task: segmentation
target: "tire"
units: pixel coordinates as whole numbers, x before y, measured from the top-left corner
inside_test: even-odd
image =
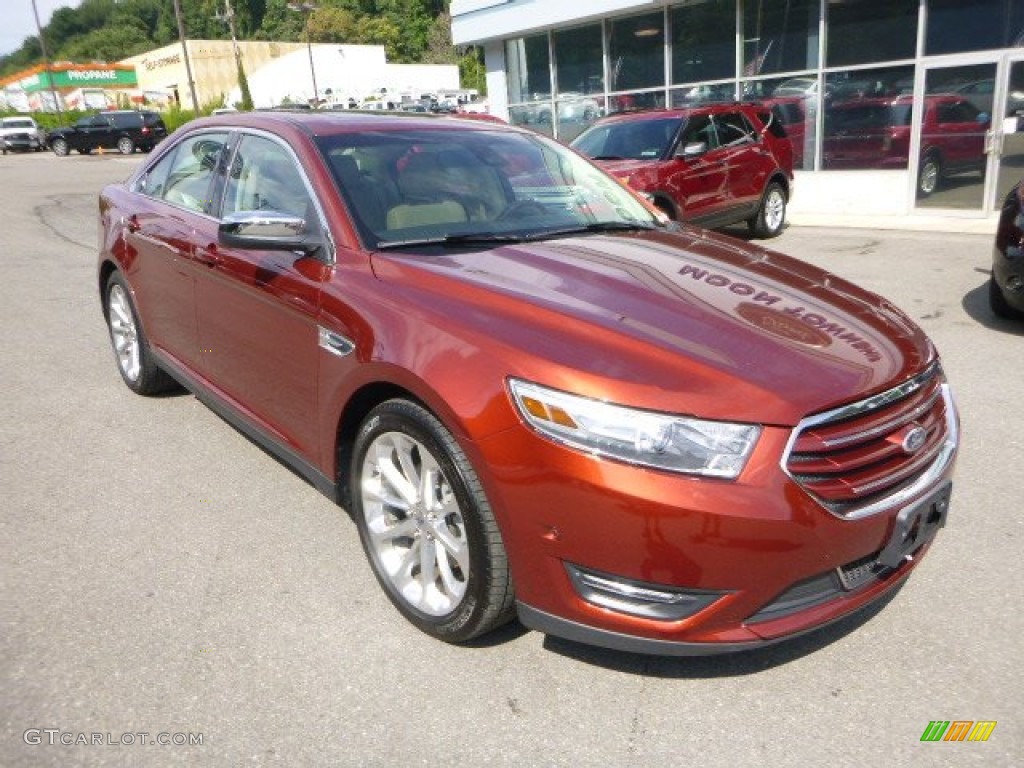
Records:
[[[990,279],[988,286],[989,300],[990,307],[994,315],[1004,319],[1019,320],[1024,319],[1024,313],[1010,305],[993,275]]]
[[[148,396],[159,394],[177,388],[177,383],[164,371],[154,361],[139,321],[130,290],[119,272],[114,272],[107,280],[104,297],[108,329],[118,369],[126,385],[137,394]]]
[[[765,239],[775,237],[781,233],[785,225],[786,218],[787,198],[785,190],[779,182],[770,182],[763,195],[757,214],[748,221],[748,226],[751,233],[757,237]]]
[[[83,147],[78,150],[81,155],[90,155],[92,151],[92,148],[87,147]]]
[[[919,172],[918,181],[918,197],[923,198],[931,195],[938,189],[942,176],[942,164],[940,158],[936,155],[932,154],[925,157],[922,162]]]
[[[405,399],[388,400],[372,410],[361,426],[354,445],[351,468],[352,510],[364,549],[378,582],[400,613],[423,632],[447,643],[464,642],[499,627],[515,616],[511,578],[501,535],[477,476],[456,441],[439,420],[421,406]]]
[[[135,145],[133,141],[130,137],[125,136],[118,138],[117,148],[120,153],[124,155],[130,155],[134,153],[135,149]]]
[[[70,153],[70,148],[66,140],[62,138],[52,140],[51,148],[55,155],[62,157],[66,156]]]

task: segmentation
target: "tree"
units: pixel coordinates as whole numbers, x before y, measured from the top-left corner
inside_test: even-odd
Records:
[[[428,29],[426,40],[426,48],[420,60],[425,64],[455,64],[459,58],[451,39],[451,17],[446,11],[437,16]]]
[[[357,35],[357,24],[356,19],[352,12],[344,8],[325,7],[310,13],[308,21],[308,33],[312,42],[325,43],[334,43],[355,42]]]

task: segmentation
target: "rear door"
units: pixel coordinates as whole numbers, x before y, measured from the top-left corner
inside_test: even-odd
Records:
[[[214,168],[217,153],[224,147],[229,134],[223,131],[198,134],[185,140],[172,152],[165,155],[136,183],[134,189],[148,200],[125,221],[126,242],[138,257],[130,270],[130,281],[139,298],[137,304],[144,313],[143,324],[151,343],[161,351],[188,367],[197,368],[200,358],[196,318],[195,286],[200,267],[195,258],[195,240],[198,232],[216,230],[216,221],[211,214],[211,186],[215,179]]]
[[[769,177],[776,167],[776,161],[765,141],[747,118],[739,111],[727,111],[713,115],[721,147],[721,153],[727,169],[727,204],[730,209],[745,209],[754,210],[758,206]]]

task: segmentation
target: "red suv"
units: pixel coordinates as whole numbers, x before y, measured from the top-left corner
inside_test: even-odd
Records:
[[[823,147],[823,166],[829,169],[906,168],[908,164],[912,115],[912,95],[888,98],[864,98],[832,104],[826,113]],[[984,145],[990,117],[961,95],[934,94],[925,96],[917,193],[923,197],[933,193],[945,177],[961,173],[982,171],[985,163]]]
[[[100,248],[96,283],[120,375],[130,389],[147,396],[181,383],[350,512],[376,580],[399,611],[422,631],[449,642],[467,641],[517,616],[528,627],[590,643],[663,655],[750,649],[821,626],[890,595],[921,561],[946,519],[958,434],[957,415],[933,344],[910,318],[879,297],[809,265],[735,240],[664,221],[621,184],[575,152],[528,130],[463,118],[312,112],[251,113],[199,119],[176,131],[126,182],[107,187],[99,197]]]
[[[782,232],[793,183],[793,149],[783,126],[767,106],[734,103],[693,106],[688,108],[624,113],[600,119],[571,143],[573,147],[645,195],[671,218],[712,227],[747,221],[753,234],[770,238]]]

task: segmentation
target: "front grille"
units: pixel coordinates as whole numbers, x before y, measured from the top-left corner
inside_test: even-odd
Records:
[[[862,517],[892,506],[922,491],[939,476],[953,458],[957,440],[956,414],[939,364],[934,364],[923,373],[894,388],[862,401],[805,419],[797,428],[790,442],[784,465],[790,476],[830,511],[843,518]]]

